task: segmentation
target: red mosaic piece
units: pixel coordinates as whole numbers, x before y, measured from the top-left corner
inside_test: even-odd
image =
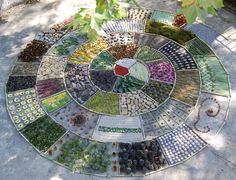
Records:
[[[117,65],[115,67],[115,74],[119,76],[125,76],[129,74],[129,70],[127,68]]]

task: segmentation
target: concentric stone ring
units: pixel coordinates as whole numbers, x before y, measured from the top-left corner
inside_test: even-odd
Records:
[[[106,176],[136,176],[145,175],[183,162],[193,156],[207,146],[220,130],[225,122],[230,100],[230,88],[227,73],[220,61],[211,48],[194,34],[184,28],[173,27],[174,15],[169,13],[157,10],[153,11],[144,9],[128,9],[127,18],[109,21],[102,27],[107,35],[99,38],[94,42],[89,42],[85,36],[79,35],[75,32],[65,30],[65,24],[60,24],[61,30],[40,34],[35,38],[51,47],[39,62],[30,63],[18,62],[13,69],[6,86],[7,100],[7,106],[13,122],[21,134],[44,156],[73,171],[82,173]]]

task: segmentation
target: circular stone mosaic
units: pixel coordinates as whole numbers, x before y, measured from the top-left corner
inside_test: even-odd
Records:
[[[219,59],[208,45],[188,30],[192,28],[188,26],[175,27],[175,18],[173,14],[157,10],[153,11],[144,9],[127,9],[127,18],[109,21],[102,27],[107,35],[99,38],[94,42],[89,42],[85,36],[78,35],[76,31],[67,30],[67,21],[54,25],[47,31],[38,34],[34,40],[20,53],[19,59],[13,68],[6,86],[7,106],[11,119],[21,134],[43,156],[75,172],[105,176],[137,176],[149,174],[183,162],[199,152],[211,142],[221,129],[227,117],[230,100],[230,89],[228,75]]]

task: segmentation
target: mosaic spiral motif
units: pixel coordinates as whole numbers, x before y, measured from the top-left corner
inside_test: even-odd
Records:
[[[166,12],[141,9],[127,9],[127,18],[119,20],[112,20],[101,26],[107,35],[99,38],[94,42],[89,42],[86,37],[66,29],[67,21],[55,25],[47,32],[40,33],[34,38],[51,46],[51,47],[41,60],[33,63],[25,62],[19,60],[13,68],[6,86],[7,105],[10,117],[18,130],[35,148],[39,152],[48,159],[52,160],[74,172],[107,176],[134,176],[147,175],[155,171],[161,170],[185,161],[207,146],[217,134],[226,121],[230,100],[230,90],[228,75],[220,61],[213,51],[199,38],[183,29],[178,29],[183,35],[178,39],[172,35],[176,32],[169,33],[160,32],[157,27],[163,25],[171,30],[174,22],[174,15]]]

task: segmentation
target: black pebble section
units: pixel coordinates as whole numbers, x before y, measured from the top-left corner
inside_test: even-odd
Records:
[[[10,76],[6,85],[6,92],[10,92],[19,90],[31,88],[35,87],[36,83],[36,76]]]

